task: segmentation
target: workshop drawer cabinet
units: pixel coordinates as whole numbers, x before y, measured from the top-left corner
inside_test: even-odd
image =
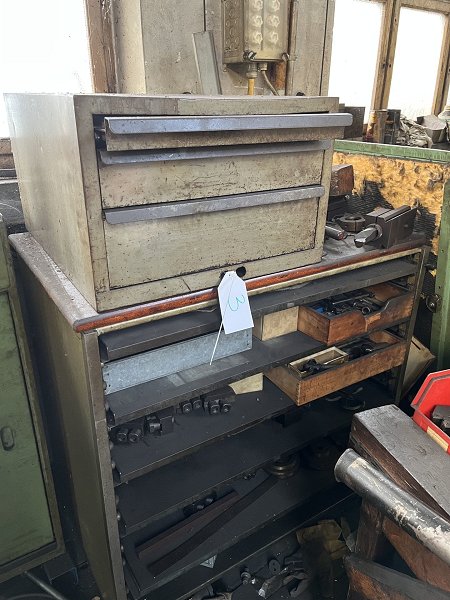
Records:
[[[390,327],[408,319],[412,313],[414,294],[409,290],[390,283],[383,283],[375,286],[370,286],[360,292],[370,294],[369,301],[373,298],[381,307],[375,311],[371,309],[365,314],[357,308],[344,311],[340,314],[327,314],[327,312],[319,312],[318,308],[323,311],[323,304],[319,307],[315,305],[299,307],[298,324],[298,330],[303,332],[328,345],[333,345],[359,335],[363,335],[372,331]]]
[[[61,537],[52,481],[33,382],[33,376],[27,353],[12,271],[9,272],[6,232],[0,215],[0,376],[2,388],[0,395],[0,470],[1,477],[0,498],[1,527],[0,532],[0,582],[41,563],[61,552]]]
[[[269,97],[194,97],[178,96],[156,97],[108,95],[11,95],[7,99],[12,144],[27,228],[92,306],[101,311],[217,286],[223,271],[242,267],[246,279],[318,262],[321,258],[328,197],[333,139],[342,135],[344,127],[350,123],[352,116],[338,112],[337,98]]]
[[[326,242],[326,255],[321,263],[281,274],[276,285],[249,286],[249,300],[258,337],[249,330],[219,338],[214,361],[209,361],[222,319],[212,290],[194,305],[186,306],[186,297],[98,314],[74,288],[29,233],[10,237],[16,252],[28,309],[35,325],[36,355],[47,391],[46,402],[65,434],[68,458],[67,468],[74,485],[74,499],[86,554],[103,598],[118,600],[185,600],[212,582],[230,575],[238,581],[241,571],[263,552],[272,552],[273,544],[307,524],[326,517],[343,489],[335,484],[333,470],[304,467],[323,438],[350,428],[352,413],[343,401],[325,397],[336,390],[368,408],[393,401],[393,393],[400,394],[404,361],[412,334],[416,309],[411,310],[408,323],[398,323],[394,332],[370,332],[371,352],[356,359],[363,340],[355,334],[337,350],[296,329],[298,308],[330,298],[337,292],[349,294],[384,284],[412,292],[417,308],[426,252],[414,242],[389,254],[381,250],[355,247],[335,240]],[[323,371],[302,377],[310,360],[329,362],[331,358],[346,361]],[[275,476],[281,457],[292,457],[293,477]],[[389,371],[376,382],[366,378]],[[352,382],[361,393],[350,396]],[[309,402],[308,411],[295,405]],[[160,209],[156,203],[146,208]],[[297,373],[291,367],[302,367]]]

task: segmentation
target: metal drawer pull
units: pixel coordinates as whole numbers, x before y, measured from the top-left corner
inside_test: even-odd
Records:
[[[320,197],[326,192],[323,186],[318,185],[290,189],[244,194],[207,199],[194,200],[186,202],[175,202],[126,208],[109,209],[104,211],[106,221],[111,225],[137,222],[208,213],[280,203]]]
[[[239,146],[235,146],[200,148],[185,148],[165,150],[149,150],[145,152],[137,151],[113,151],[99,150],[99,156],[102,165],[128,164],[169,161],[221,158],[243,156],[249,156],[273,154],[285,154],[314,151],[321,151],[331,148],[331,141],[326,140],[322,141],[285,143],[265,144],[248,144]]]
[[[117,135],[124,135],[162,133],[178,133],[244,131],[271,129],[292,129],[338,127],[351,126],[353,118],[351,114],[345,113],[326,113],[308,114],[263,115],[218,116],[193,116],[187,117],[183,116],[169,117],[154,116],[138,117],[105,117],[105,122],[110,132]]]

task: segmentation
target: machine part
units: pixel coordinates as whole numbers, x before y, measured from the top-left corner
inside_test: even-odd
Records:
[[[246,75],[248,82],[247,95],[253,96],[254,95],[255,83],[258,73],[256,64],[250,64],[248,67]]]
[[[428,309],[428,310],[434,314],[436,313],[440,310],[442,303],[442,298],[440,295],[436,294],[426,295],[425,302]]]
[[[106,384],[105,394],[110,394],[187,369],[209,363],[219,334],[215,332],[194,338],[132,356],[107,363],[103,367],[103,378]],[[252,349],[252,329],[247,329],[227,335],[221,331],[215,354],[216,359],[228,357]]]
[[[402,489],[380,471],[352,450],[347,449],[338,461],[335,468],[335,476],[338,481],[343,483],[368,502],[426,548],[450,566],[450,523],[432,510],[420,500]]]
[[[250,61],[273,61],[278,62],[283,60],[283,56],[288,52],[288,32],[289,0],[223,0],[223,18],[222,22],[223,34],[223,60],[224,64],[242,63]]]
[[[408,205],[404,205],[396,209],[392,209],[378,208],[365,216],[366,227],[376,226],[381,228],[381,235],[373,241],[380,240],[380,243],[383,248],[389,248],[401,242],[410,237],[413,232],[414,224],[417,213],[417,207],[411,207]]]
[[[201,398],[195,398],[197,399],[193,399],[191,403],[192,403],[192,407],[194,411],[199,410],[202,408],[202,402]]]
[[[143,432],[142,428],[138,427],[134,427],[129,431],[128,436],[128,442],[132,444],[136,443],[143,439]]]
[[[339,224],[344,230],[350,233],[358,233],[364,228],[365,224],[365,220],[362,214],[356,213],[355,214],[349,213],[345,213],[343,216],[334,218],[335,222]]]
[[[160,575],[171,567],[176,564],[235,517],[250,506],[273,487],[277,482],[276,478],[270,476],[245,496],[241,497],[236,503],[229,507],[226,511],[222,511],[216,518],[194,534],[186,541],[182,543],[174,550],[170,552],[149,566],[148,569],[155,577]]]
[[[174,416],[175,412],[173,407],[169,407],[151,415],[148,415],[146,419],[147,421],[147,428],[149,432],[153,434],[163,434],[172,433],[174,429],[174,424],[175,420]]]
[[[330,222],[325,225],[325,235],[330,238],[341,241],[345,239],[349,235],[343,228],[336,224]]]
[[[269,79],[267,73],[268,68],[268,64],[265,62],[261,62],[263,63],[259,63],[259,69],[266,85],[272,93],[276,96],[280,95]]]
[[[220,406],[220,411],[225,414],[231,411],[232,407],[232,403],[228,401],[224,400],[220,400],[219,402]]]
[[[249,585],[252,581],[253,578],[251,574],[245,566],[243,570],[241,573],[241,579],[242,585]]]
[[[188,401],[185,401],[180,404],[180,406],[181,412],[184,414],[188,414],[192,412],[193,408],[193,406],[192,402]]]
[[[68,598],[59,592],[52,586],[36,576],[32,572],[26,571],[22,574],[42,589],[49,595],[57,600],[68,600]]]
[[[433,410],[431,414],[431,419],[436,425],[440,426],[443,421],[450,418],[450,405],[437,405]]]
[[[382,227],[375,223],[370,225],[355,235],[354,242],[357,247],[361,247],[365,245],[380,239],[383,234]]]
[[[291,0],[289,20],[289,37],[288,52],[286,56],[287,63],[286,70],[286,78],[285,95],[289,96],[293,95],[294,62],[296,61],[297,57],[296,53],[297,43],[297,34],[298,22],[299,4],[298,0]]]
[[[121,444],[129,442],[128,441],[128,435],[129,431],[127,427],[120,427],[116,432],[115,438],[117,443]]]
[[[203,409],[213,415],[218,415],[220,412],[225,413],[229,413],[235,400],[236,395],[234,391],[230,386],[227,386],[208,393],[203,396]]]
[[[298,455],[294,454],[280,459],[271,463],[265,467],[265,471],[271,475],[279,479],[286,479],[293,476],[298,470],[300,463]]]
[[[344,410],[351,412],[357,412],[364,409],[365,405],[365,400],[362,398],[357,396],[356,393],[352,394],[353,393],[342,393],[341,397],[339,400],[340,407]]]
[[[219,400],[215,399],[211,399],[213,400],[204,400],[204,410],[208,412],[212,415],[218,415],[220,412],[220,405]]]
[[[281,570],[281,565],[277,559],[271,559],[268,563],[268,569],[269,571],[272,575],[276,575],[280,574]]]
[[[197,501],[183,508],[183,512],[186,517],[190,516],[214,503],[217,498],[216,492],[213,492],[204,498]]]
[[[341,450],[328,438],[324,438],[310,445],[303,451],[303,456],[308,467],[311,469],[318,471],[330,471],[335,465],[337,460],[341,454]]]

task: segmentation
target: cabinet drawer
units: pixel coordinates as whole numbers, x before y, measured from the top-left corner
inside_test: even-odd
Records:
[[[265,375],[298,405],[305,404],[348,386],[403,364],[406,355],[407,343],[403,340],[389,333],[383,332],[375,332],[368,336],[370,340],[376,344],[387,344],[387,346],[359,358],[354,359],[332,368],[307,377],[302,377],[301,372],[288,366],[283,366],[268,370]]]
[[[169,116],[165,117],[155,116],[109,116],[104,119],[104,132],[106,149],[111,151],[138,150],[164,148],[184,148],[196,146],[204,146],[217,147],[231,145],[259,144],[328,139],[339,137],[342,133],[342,128],[351,124],[352,116],[345,113],[314,113],[290,114],[248,114],[221,116]]]
[[[184,275],[215,268],[238,266],[249,262],[311,249],[315,243],[319,198],[325,191],[320,185],[273,193],[250,194],[173,204],[110,210],[106,211],[104,227],[110,283],[110,287],[119,287]]]
[[[357,309],[335,315],[329,315],[319,312],[312,306],[303,306],[299,308],[298,329],[316,339],[330,345],[338,343],[359,335],[363,335],[377,329],[386,328],[407,318],[411,315],[413,304],[413,293],[405,290],[394,284],[388,283],[377,284],[360,291],[367,291],[374,294],[374,299],[383,304],[380,309],[365,315]]]
[[[329,141],[320,142],[285,144],[262,144],[258,146],[236,146],[217,148],[191,148],[176,150],[137,152],[115,152],[99,151],[98,160],[102,202],[103,208],[111,208],[188,200],[193,199],[224,196],[243,193],[296,187],[321,183],[324,152],[331,145]]]

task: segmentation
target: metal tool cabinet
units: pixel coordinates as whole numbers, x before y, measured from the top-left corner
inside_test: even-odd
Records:
[[[231,412],[216,418],[206,414],[178,415],[174,433],[147,438],[134,445],[113,444],[107,436],[112,428],[247,377],[315,353],[326,345],[299,331],[264,341],[253,337],[252,349],[215,361],[211,367],[191,369],[105,394],[102,370],[107,364],[151,350],[218,331],[220,321],[217,310],[200,310],[218,304],[213,290],[99,314],[95,312],[28,233],[10,237],[16,252],[26,300],[35,324],[36,353],[45,382],[49,409],[60,415],[66,441],[67,458],[74,484],[75,504],[87,554],[103,597],[124,600],[127,588],[132,597],[165,600],[185,599],[197,590],[317,516],[327,515],[330,505],[339,506],[349,493],[334,483],[333,474],[302,469],[291,479],[281,480],[247,510],[238,515],[176,565],[155,578],[136,554],[136,546],[182,518],[182,508],[215,489],[231,486],[242,494],[249,492],[265,477],[261,467],[283,455],[292,454],[320,437],[349,426],[351,414],[322,399],[314,400],[308,410],[295,406],[292,400],[266,378],[263,392],[246,395],[242,404],[238,398]],[[327,242],[325,258],[321,263],[247,281],[254,317],[291,307],[311,303],[338,293],[394,281],[408,282],[414,300],[405,316],[382,322],[383,329],[389,328],[394,345],[373,353],[379,372],[402,361],[383,365],[383,355],[398,347],[403,358],[411,340],[427,251],[420,238],[387,250],[356,249],[350,242]],[[392,390],[388,392],[369,380],[364,383],[367,408],[392,401],[402,379],[403,365],[391,371]],[[212,556],[217,556],[213,569],[199,565]],[[257,472],[252,480],[242,476]],[[346,384],[341,376],[338,387]],[[301,416],[290,421],[289,415]]]
[[[101,311],[216,286],[224,269],[241,267],[247,279],[320,261],[328,198],[333,139],[342,135],[343,128],[351,122],[351,116],[338,112],[337,98],[203,97],[173,96],[159,97],[108,95],[20,95],[9,95],[7,101],[13,149],[27,228],[93,307]]]
[[[63,545],[53,484],[31,363],[24,331],[5,227],[0,215],[0,372],[2,387],[0,394],[0,471],[1,475],[0,506],[1,523],[0,536],[0,581],[10,578],[28,568],[32,568],[61,553]]]

